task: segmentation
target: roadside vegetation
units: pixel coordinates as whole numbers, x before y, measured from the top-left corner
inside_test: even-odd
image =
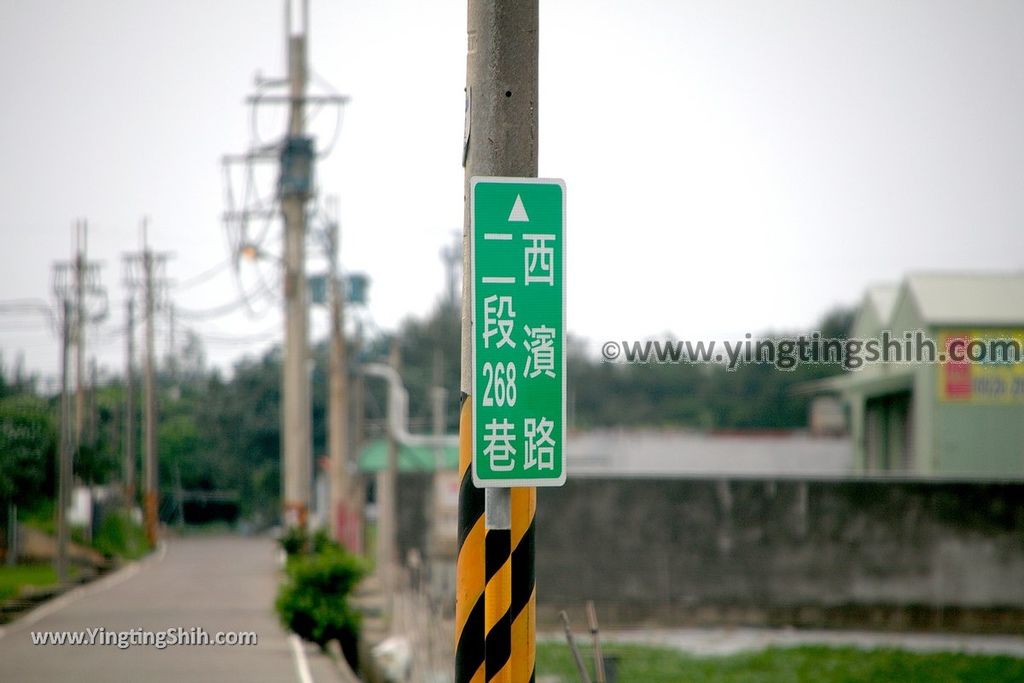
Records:
[[[359,612],[349,603],[349,598],[357,583],[366,575],[367,567],[360,558],[347,552],[322,531],[309,536],[296,527],[285,533],[280,542],[287,555],[284,581],[280,587],[275,605],[279,618],[284,626],[304,639],[315,643],[325,650],[332,639],[338,642],[346,658],[353,664],[356,660],[356,647],[359,625]]]
[[[762,651],[725,656],[692,656],[670,648],[608,644],[602,648],[606,655],[614,654],[617,660],[617,680],[621,683],[643,682],[649,683],[1013,683],[1024,681],[1024,660],[1007,656],[972,655],[955,653],[919,653],[893,649],[867,649],[808,646],[789,648],[770,648]],[[565,643],[538,643],[537,654],[537,680],[552,675],[564,683],[575,683],[580,679],[569,648]],[[593,681],[592,650],[581,646],[581,653],[588,664]]]
[[[190,525],[223,525],[258,531],[276,522],[280,506],[280,347],[239,360],[229,372],[207,366],[203,342],[191,331],[173,354],[161,359],[156,377],[161,412],[157,435],[163,522]],[[793,385],[840,371],[830,366],[803,366],[781,373],[768,366],[749,366],[732,373],[718,366],[656,363],[633,365],[605,362],[586,351],[584,342],[567,339],[567,379],[572,402],[569,411],[573,428],[642,427],[706,430],[806,428],[809,397],[792,393]],[[0,524],[15,506],[20,517],[49,503],[52,516],[59,428],[59,396],[40,391],[38,378],[26,374],[19,364],[6,365],[0,357],[0,423],[9,426],[0,445]],[[409,397],[410,425],[430,425],[435,357],[459,358],[459,309],[442,304],[425,316],[405,320],[395,335],[380,335],[365,341],[352,364],[384,358],[395,339],[399,342]],[[125,387],[123,377],[112,376],[91,389],[84,439],[74,457],[75,480],[89,486],[110,486],[120,480],[125,432]],[[315,453],[327,449],[327,347],[321,343],[313,349],[312,396],[312,444]],[[381,437],[386,398],[383,383],[366,383],[367,440]],[[844,337],[852,317],[849,311],[835,310],[814,326],[826,336]],[[458,392],[450,393],[445,407],[446,431],[457,431],[459,413]],[[440,385],[459,386],[459,364],[444,362]],[[136,420],[135,444],[142,444],[141,420]],[[140,449],[136,449],[136,473],[142,473]],[[187,493],[179,509],[177,493]]]
[[[22,590],[49,586],[56,584],[57,580],[56,572],[51,564],[45,564],[34,563],[9,566],[0,566],[0,603],[7,599],[16,597]]]
[[[151,549],[143,527],[134,521],[126,511],[119,510],[110,513],[103,519],[91,543],[92,547],[108,558],[117,558],[125,560],[135,560],[140,558]]]

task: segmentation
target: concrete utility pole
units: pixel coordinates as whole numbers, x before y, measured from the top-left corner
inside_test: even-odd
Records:
[[[83,433],[85,409],[85,340],[86,320],[85,293],[87,273],[87,262],[86,257],[88,230],[85,220],[76,223],[76,253],[74,261],[75,314],[76,378],[75,416],[74,429],[74,447],[76,451],[81,447]]]
[[[456,241],[446,247],[442,248],[440,254],[445,267],[445,279],[446,291],[444,305],[454,309],[457,299],[457,271],[456,266],[462,257],[461,250],[461,241]]]
[[[397,476],[400,445],[392,430],[388,430],[387,466],[377,474],[377,499],[378,521],[377,562],[381,570],[382,588],[388,597],[389,607],[392,603],[393,593],[396,586],[395,576],[397,563]],[[389,354],[389,364],[395,373],[400,373],[401,359],[400,346],[397,338],[392,341]],[[391,417],[389,409],[387,418]]]
[[[305,265],[306,208],[312,185],[312,142],[305,134],[305,94],[307,83],[306,60],[306,44],[309,15],[307,2],[302,1],[301,27],[293,34],[291,26],[291,3],[288,4],[288,72],[290,109],[288,131],[282,151],[279,187],[285,229],[284,250],[285,329],[284,342],[282,455],[284,520],[286,525],[305,527],[311,488],[311,463],[309,385],[307,370],[308,348],[308,310]]]
[[[173,303],[168,302],[168,346],[167,357],[169,374],[176,390],[178,386],[178,362],[177,355],[176,334],[177,320]]]
[[[53,275],[53,291],[61,310],[62,338],[61,457],[58,467],[58,498],[57,503],[58,549],[57,567],[59,575],[66,570],[67,521],[66,516],[71,497],[75,455],[81,446],[85,421],[85,329],[89,320],[99,320],[105,313],[105,308],[90,313],[89,304],[99,299],[105,301],[105,293],[100,284],[98,265],[87,262],[86,253],[87,225],[83,219],[74,223],[73,259],[55,264]],[[71,345],[75,346],[75,397],[71,397]]]
[[[435,484],[438,480],[438,476],[444,469],[443,454],[445,449],[440,443],[440,439],[445,433],[446,416],[445,405],[447,398],[447,393],[443,385],[443,355],[439,347],[433,353],[432,380],[432,386],[430,391],[431,409],[431,432],[437,439],[438,443],[434,448],[435,462]]]
[[[351,488],[349,481],[347,450],[348,436],[348,373],[344,327],[344,289],[338,269],[339,227],[336,217],[332,217],[330,237],[331,333],[329,364],[329,446],[330,468],[330,502],[329,509],[331,534],[335,540],[342,541],[342,518],[348,525],[351,514],[350,508]]]
[[[509,579],[486,581],[486,599],[483,567],[485,547],[507,554],[512,542],[511,518],[517,514],[511,499],[521,500],[532,514],[533,492],[517,496],[514,490],[487,489],[486,495],[471,484],[471,420],[467,398],[472,390],[473,359],[471,353],[472,281],[470,243],[470,179],[475,176],[533,177],[537,176],[538,142],[538,0],[468,0],[467,80],[464,160],[465,164],[461,360],[462,413],[460,417],[460,452],[459,551],[456,593],[456,682],[484,681],[531,681],[534,674],[534,597],[529,597],[525,605],[512,604]],[[486,566],[504,566],[503,558],[488,557]],[[479,622],[472,616],[482,611],[485,617]],[[532,577],[533,557],[527,562]]]
[[[154,340],[155,336],[155,308],[153,270],[154,263],[153,254],[145,243],[143,255],[143,266],[145,282],[144,294],[146,323],[145,328],[144,393],[144,474],[145,520],[146,533],[150,543],[155,543],[157,538],[158,484],[158,473],[156,434],[156,423],[155,362]]]
[[[349,98],[336,94],[309,94],[307,58],[310,20],[309,0],[286,0],[284,6],[287,77],[282,79],[257,78],[260,93],[248,97],[252,106],[288,104],[288,124],[281,144],[274,149],[258,140],[246,154],[225,156],[225,164],[243,163],[251,179],[253,164],[273,160],[276,150],[279,169],[277,191],[284,227],[282,257],[284,300],[284,346],[283,350],[281,428],[282,517],[284,525],[305,527],[311,495],[312,471],[309,361],[307,284],[305,270],[305,244],[308,206],[315,187],[313,173],[317,156],[313,139],[304,129],[307,104],[342,106]],[[243,238],[240,250],[259,254],[259,245],[246,242],[248,219],[257,216],[271,219],[274,214],[249,198],[248,189],[242,209],[225,212],[226,221],[237,224]],[[266,94],[263,88],[288,86],[285,95]]]
[[[442,514],[443,507],[444,483],[449,473],[445,465],[444,447],[440,442],[446,430],[447,417],[446,412],[447,391],[443,385],[444,366],[442,350],[436,347],[433,356],[432,385],[430,392],[431,408],[431,431],[437,442],[434,451],[434,469],[432,487],[432,499],[428,556],[432,566],[438,569],[432,576],[448,577],[443,568],[448,568],[453,558],[447,544],[441,542],[441,538],[447,536],[438,527],[448,522],[449,517]],[[450,580],[446,577],[442,585],[448,586]],[[455,305],[452,300],[447,305]],[[437,586],[437,580],[432,585]]]
[[[72,303],[65,298],[61,303],[61,341],[62,345],[61,364],[60,435],[60,447],[58,469],[57,511],[56,515],[57,541],[56,569],[59,582],[64,583],[67,579],[67,561],[68,533],[67,510],[70,500],[70,479],[72,475],[72,442],[71,403],[69,392],[69,373],[72,309]]]
[[[155,322],[158,293],[166,283],[162,274],[168,254],[153,252],[148,246],[147,224],[144,219],[142,226],[142,253],[125,255],[125,265],[128,270],[128,277],[132,287],[142,287],[145,322],[145,344],[143,364],[143,467],[142,484],[145,528],[149,542],[156,543],[158,535],[159,481],[159,469],[157,441],[157,403],[155,347]]]
[[[94,445],[98,438],[98,411],[97,402],[98,370],[96,358],[94,355],[89,362],[89,378],[87,392],[87,420],[85,432],[85,438],[87,443]]]
[[[96,390],[98,385],[98,373],[95,356],[89,360],[88,381],[84,408],[86,412],[83,429],[83,434],[79,442],[79,450],[83,443],[91,447],[96,445],[98,437],[98,423]],[[90,510],[89,519],[83,530],[84,539],[88,544],[93,540],[94,510]],[[92,508],[92,487],[93,481],[90,479],[83,482],[89,488],[90,505]]]
[[[135,421],[136,411],[134,391],[134,330],[135,326],[134,299],[129,298],[126,305],[126,342],[125,381],[125,425],[123,463],[124,496],[126,507],[131,509],[135,501],[135,486],[136,482],[135,467],[135,446],[136,426]]]
[[[353,433],[351,442],[354,455],[353,460],[357,461],[365,440],[366,424],[365,395],[365,377],[359,369],[359,359],[362,346],[362,325],[357,325],[354,351],[353,355],[357,368],[354,378],[352,409],[353,417]],[[352,487],[352,497],[350,509],[354,516],[353,523],[354,530],[353,551],[359,553],[363,553],[365,525],[364,514],[366,487],[363,481],[358,475]]]

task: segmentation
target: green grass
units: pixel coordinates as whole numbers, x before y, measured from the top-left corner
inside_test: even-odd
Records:
[[[667,648],[608,644],[603,647],[605,653],[619,654],[618,683],[1019,683],[1024,680],[1024,659],[1002,656],[969,655],[950,653],[916,653],[891,649],[868,650],[814,646],[791,648],[771,648],[762,651],[721,657],[696,657]],[[570,651],[565,643],[539,643],[537,649],[537,677],[556,675],[565,683],[580,681]],[[592,675],[592,656],[589,648],[583,648],[582,653]]]
[[[16,596],[25,587],[36,587],[56,584],[57,580],[56,572],[52,566],[47,564],[23,564],[12,566],[0,566],[0,601]]]

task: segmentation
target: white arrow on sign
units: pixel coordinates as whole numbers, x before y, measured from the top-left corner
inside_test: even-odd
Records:
[[[508,218],[508,222],[529,222],[529,218],[523,205],[520,194],[517,194],[514,204]]]

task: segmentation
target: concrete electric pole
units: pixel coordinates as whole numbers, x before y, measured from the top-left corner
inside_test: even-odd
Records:
[[[350,442],[353,448],[354,455],[353,460],[357,461],[366,437],[365,377],[361,370],[359,359],[363,345],[361,324],[356,326],[355,343],[352,356],[356,367],[354,378],[352,396],[353,435]],[[352,487],[352,497],[350,510],[354,516],[352,522],[353,529],[352,534],[353,552],[363,553],[363,534],[365,530],[364,514],[366,487],[361,484]]]
[[[142,227],[142,252],[125,255],[124,260],[128,273],[128,278],[134,288],[142,287],[145,322],[145,344],[143,364],[143,470],[142,483],[145,529],[150,543],[156,543],[158,537],[159,481],[159,461],[157,439],[157,400],[155,346],[155,320],[158,300],[165,284],[164,270],[168,254],[152,252],[148,244],[147,225],[144,219]]]
[[[472,485],[470,400],[473,368],[470,321],[472,317],[470,231],[470,180],[475,176],[536,177],[538,168],[538,0],[468,0],[468,39],[464,162],[465,166],[461,359],[460,472],[463,481],[460,487],[456,600],[456,682],[485,681],[532,681],[534,673],[535,594],[531,586],[521,586],[514,593],[506,571],[485,582],[482,564],[504,567],[504,558],[513,544],[516,527],[529,520],[531,529],[536,492],[522,489],[487,489],[486,494]],[[512,572],[533,582],[533,552],[522,558]]]
[[[70,488],[72,472],[72,442],[71,401],[69,393],[69,372],[72,314],[72,303],[64,298],[60,303],[61,325],[61,388],[60,411],[60,446],[58,468],[57,510],[56,515],[57,539],[56,569],[59,582],[64,583],[67,579],[67,550],[69,534],[67,515],[70,499]]]
[[[145,351],[143,388],[144,400],[144,468],[145,522],[146,532],[150,543],[155,543],[157,538],[158,484],[158,472],[156,432],[155,359],[154,341],[155,333],[155,309],[153,271],[153,256],[146,243],[143,254],[145,317]]]
[[[100,283],[99,266],[86,259],[87,226],[83,219],[74,223],[74,255],[70,261],[55,264],[53,275],[53,291],[61,313],[62,342],[61,452],[58,467],[57,526],[58,530],[58,573],[62,578],[66,578],[67,510],[70,505],[76,455],[81,447],[85,420],[85,332],[87,324],[102,319],[106,312],[106,295]],[[71,397],[71,345],[75,346],[75,397]],[[104,305],[98,309],[93,305],[100,302]]]
[[[135,486],[136,482],[135,465],[136,409],[134,391],[134,338],[135,318],[134,300],[129,298],[126,305],[125,411],[123,467],[124,495],[126,508],[130,509],[135,505]]]
[[[397,534],[397,481],[399,465],[399,453],[401,445],[392,430],[388,428],[387,453],[387,466],[377,473],[377,506],[378,516],[377,561],[383,590],[388,600],[388,614],[393,616],[394,592],[397,587],[396,574],[398,565]],[[389,365],[395,374],[401,376],[401,350],[397,336],[391,342],[389,354]],[[388,412],[388,419],[392,418],[390,406]]]
[[[315,195],[314,170],[318,154],[313,139],[306,131],[306,109],[308,104],[342,106],[349,98],[334,93],[310,95],[307,60],[310,19],[308,0],[285,0],[287,78],[281,79],[257,78],[258,93],[248,98],[252,106],[288,104],[287,129],[280,144],[269,145],[254,140],[254,146],[246,154],[224,156],[225,165],[239,163],[246,165],[245,177],[252,178],[252,164],[275,161],[279,163],[277,191],[284,228],[282,256],[284,299],[284,340],[282,378],[281,438],[282,506],[284,526],[305,528],[309,511],[312,478],[310,385],[307,282],[305,268],[305,244],[308,228],[309,200]],[[255,216],[270,218],[277,213],[258,202],[245,204],[237,211],[233,207],[224,214],[230,228],[237,228],[238,250],[260,254],[259,244],[249,242],[248,221]],[[285,95],[269,94],[264,89],[287,86]]]
[[[313,156],[312,141],[305,134],[306,49],[308,18],[308,4],[302,1],[301,25],[296,32],[292,33],[291,6],[289,2],[288,41],[289,124],[286,138],[282,148],[279,187],[284,225],[284,263],[285,333],[284,338],[282,455],[284,520],[286,525],[305,527],[311,488],[311,463],[309,385],[307,366],[308,354],[308,309],[305,267],[306,207],[311,193]]]
[[[75,359],[76,386],[74,432],[74,447],[76,451],[81,448],[85,413],[85,353],[86,311],[85,296],[87,272],[86,252],[87,248],[88,230],[85,220],[76,223],[76,252],[74,260],[75,324],[74,332],[76,352]]]
[[[344,324],[344,287],[339,274],[338,255],[340,244],[338,217],[332,216],[330,226],[330,278],[331,328],[329,362],[329,441],[330,473],[330,502],[329,509],[331,536],[337,541],[348,541],[343,538],[343,524],[348,525],[351,514],[350,510],[351,488],[349,480],[347,451],[348,437],[348,373]]]

